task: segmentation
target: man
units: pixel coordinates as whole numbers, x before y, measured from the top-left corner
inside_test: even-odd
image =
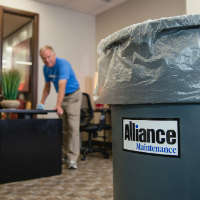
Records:
[[[59,117],[63,119],[63,155],[64,161],[68,163],[68,169],[77,169],[77,161],[79,154],[80,150],[79,145],[80,144],[79,137],[80,114],[80,110],[82,98],[82,94],[79,88],[79,84],[69,62],[67,60],[56,57],[55,53],[52,47],[48,46],[45,46],[40,49],[40,54],[41,58],[44,63],[43,71],[45,79],[45,83],[43,91],[41,102],[37,105],[37,109],[44,109],[45,101],[50,91],[50,82],[53,82],[55,89],[58,94],[57,99],[57,103],[54,109],[56,110]]]

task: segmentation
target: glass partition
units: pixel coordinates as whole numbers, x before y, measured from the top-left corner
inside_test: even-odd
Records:
[[[4,13],[3,24],[3,37],[2,60],[2,70],[14,69],[15,68],[19,69],[22,75],[21,81],[18,90],[19,90],[18,99],[22,99],[27,102],[26,109],[31,109],[31,87],[32,73],[31,73],[33,65],[32,64],[32,55],[31,48],[33,32],[33,20],[30,18],[8,13]]]

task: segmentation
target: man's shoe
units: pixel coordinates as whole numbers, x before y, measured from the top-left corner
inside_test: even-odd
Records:
[[[77,169],[77,162],[73,161],[70,161],[68,167],[68,169]]]

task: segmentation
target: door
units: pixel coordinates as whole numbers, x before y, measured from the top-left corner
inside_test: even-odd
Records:
[[[0,6],[0,46],[1,44],[0,53],[0,60],[1,58],[0,67],[0,71],[7,69],[16,68],[20,69],[22,73],[22,78],[18,89],[19,93],[17,98],[25,100],[27,103],[26,109],[32,109],[36,108],[37,100],[38,64],[38,14],[24,11],[7,7]]]

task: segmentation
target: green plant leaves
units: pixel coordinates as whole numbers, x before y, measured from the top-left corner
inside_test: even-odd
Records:
[[[1,82],[2,86],[3,94],[6,100],[15,100],[17,96],[18,92],[18,88],[21,80],[21,74],[19,70],[17,69],[13,69],[9,70],[6,70],[2,71],[1,76]]]

